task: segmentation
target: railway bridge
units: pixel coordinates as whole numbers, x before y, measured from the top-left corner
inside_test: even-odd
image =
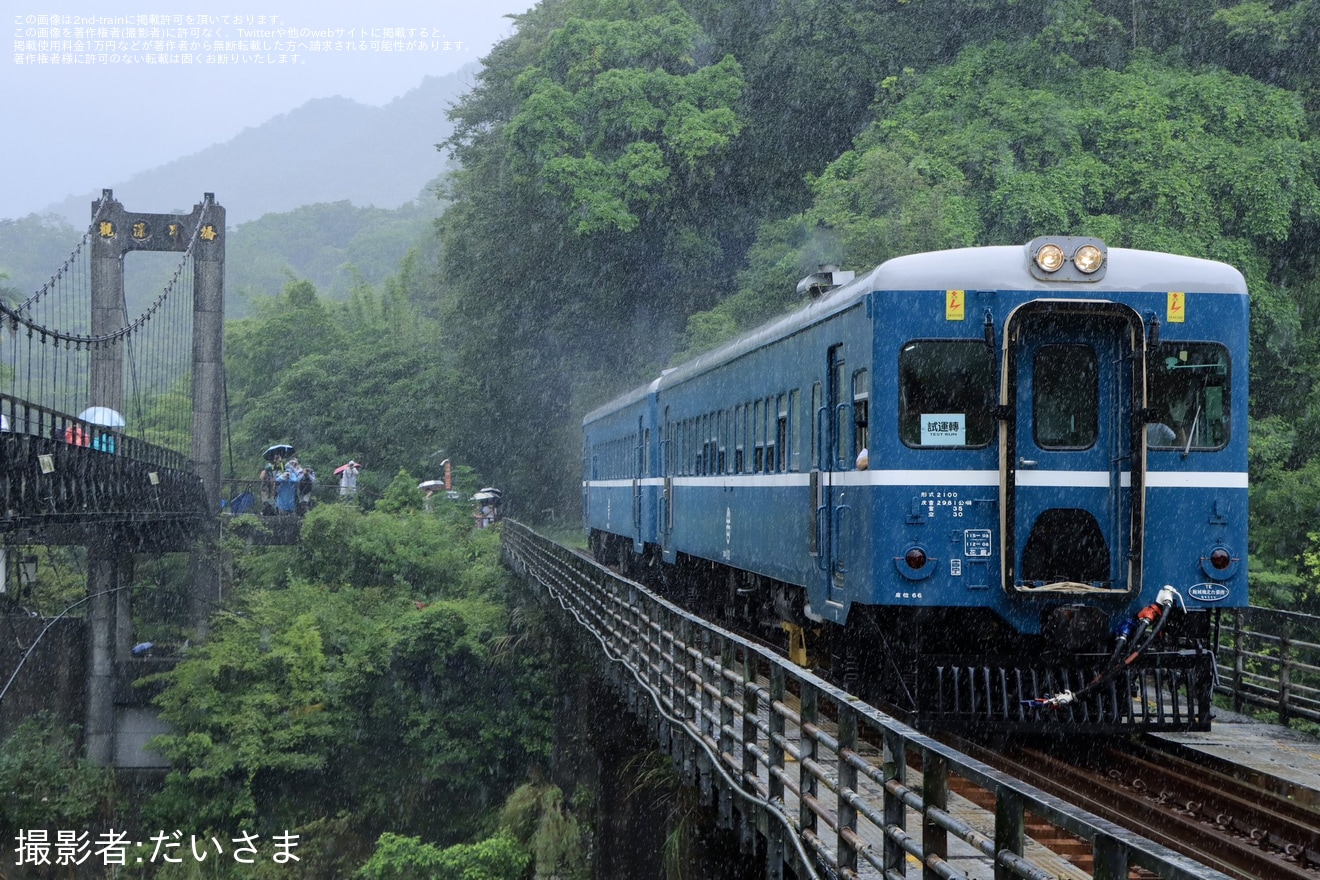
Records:
[[[767,877],[916,877],[929,878],[1093,878],[1124,880],[1136,869],[1167,880],[1224,880],[1227,876],[1001,773],[897,721],[772,652],[689,613],[642,587],[508,520],[502,536],[506,563],[552,608],[574,621],[607,679],[715,812],[719,824],[735,834],[745,855],[764,860]],[[1037,842],[1039,822],[1076,839],[1084,849],[1086,870]]]
[[[88,757],[101,765],[139,761],[142,742],[154,732],[130,684],[143,665],[130,663],[133,634],[126,568],[133,553],[191,552],[188,623],[202,631],[221,585],[214,549],[219,530],[223,363],[225,212],[209,192],[188,214],[131,213],[106,190],[92,205],[92,221],[75,250],[44,286],[22,302],[0,302],[0,594],[13,595],[21,585],[25,546],[82,545],[87,553],[86,648],[84,733]],[[178,254],[173,274],[158,293],[129,297],[125,282],[125,257],[134,252]],[[11,715],[3,701],[34,650],[0,656],[0,722]],[[32,650],[59,619],[30,634]]]

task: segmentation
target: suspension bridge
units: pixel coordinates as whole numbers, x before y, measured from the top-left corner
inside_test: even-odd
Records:
[[[136,672],[129,664],[133,633],[127,573],[133,553],[191,552],[188,624],[204,632],[211,605],[219,599],[220,579],[214,548],[219,535],[221,431],[224,399],[223,358],[225,211],[209,193],[187,214],[131,213],[105,189],[82,239],[45,285],[21,302],[0,301],[0,592],[5,592],[19,570],[13,551],[32,545],[80,545],[87,548],[85,743],[89,757],[103,766],[142,747],[125,727],[134,723],[124,687]],[[130,296],[125,283],[125,257],[138,251],[178,254],[171,276],[157,293]],[[1,667],[0,688],[17,674]]]

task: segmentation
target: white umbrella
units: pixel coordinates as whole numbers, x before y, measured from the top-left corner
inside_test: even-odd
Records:
[[[498,497],[488,492],[478,492],[472,496],[472,500],[489,500]]]
[[[123,416],[115,410],[104,406],[94,406],[86,409],[78,415],[78,420],[101,426],[112,428],[122,428],[126,424]]]
[[[444,480],[428,480],[418,484],[418,489],[427,490],[436,490],[444,488]]]

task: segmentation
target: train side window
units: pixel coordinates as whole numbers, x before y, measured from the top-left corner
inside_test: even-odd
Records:
[[[864,368],[853,373],[853,411],[855,442],[854,448],[858,454],[869,446],[869,371]]]
[[[801,471],[800,461],[801,441],[800,437],[801,413],[800,389],[795,389],[790,390],[788,410],[789,415],[788,438],[789,449],[788,454],[789,470],[795,472]]]
[[[1175,449],[1189,451],[1209,451],[1223,448],[1230,439],[1230,361],[1227,349],[1218,343],[1165,341],[1152,352],[1148,370],[1149,406],[1158,412],[1158,421],[1147,427],[1148,447],[1155,449]]]
[[[1044,449],[1086,449],[1095,443],[1099,429],[1099,371],[1096,351],[1092,346],[1083,344],[1058,344],[1043,346],[1036,352],[1033,367],[1033,420],[1036,445]]]
[[[764,433],[764,402],[758,399],[755,403],[753,423],[754,437],[754,455],[753,472],[761,474],[764,470],[764,446],[765,442]]]
[[[982,340],[912,340],[900,349],[898,369],[898,407],[900,440],[908,446],[929,448],[982,447],[991,443],[995,435],[993,412],[996,396],[992,356]]]
[[[744,405],[737,405],[734,410],[732,428],[732,443],[734,451],[732,464],[734,473],[741,473],[744,466],[744,446],[745,438],[743,432],[744,418],[743,413]]]
[[[754,405],[749,402],[744,404],[744,413],[743,434],[745,449],[744,473],[753,473],[755,469],[754,438],[753,420],[754,412]]]
[[[721,475],[727,473],[727,457],[726,452],[728,440],[728,412],[720,409],[715,415],[716,421],[714,441],[716,445],[716,460],[717,466],[716,473]]]

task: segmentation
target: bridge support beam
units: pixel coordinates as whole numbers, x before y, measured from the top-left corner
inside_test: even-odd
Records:
[[[219,514],[221,466],[221,434],[224,398],[223,356],[225,212],[208,192],[188,215],[127,213],[108,188],[91,208],[97,223],[91,251],[91,335],[111,335],[127,324],[123,259],[131,251],[193,252],[194,294],[192,355],[193,413],[191,436],[193,464],[202,481],[209,509]],[[126,555],[112,533],[102,531],[89,547],[88,671],[85,738],[88,759],[107,767],[116,759],[116,662],[128,659],[133,633],[129,592],[121,582]],[[189,622],[199,639],[205,637],[213,604],[220,599],[221,579],[217,553],[220,523],[216,519],[192,553]],[[124,345],[99,346],[93,351],[88,404],[124,411]]]
[[[211,204],[207,227],[199,237],[194,253],[194,295],[192,365],[193,387],[192,455],[196,471],[202,479],[208,501],[214,511],[219,511],[225,386],[223,355],[224,309],[225,210],[214,204],[210,193],[206,197]],[[209,616],[214,605],[222,599],[222,586],[219,561],[220,525],[218,519],[207,530],[191,559],[190,621],[197,638],[204,639],[209,631]]]
[[[88,591],[90,596],[87,623],[87,654],[86,709],[84,735],[88,760],[99,766],[112,766],[115,755],[115,724],[116,660],[127,656],[132,633],[131,613],[127,590],[122,588],[123,558],[111,534],[104,531],[88,548]]]

